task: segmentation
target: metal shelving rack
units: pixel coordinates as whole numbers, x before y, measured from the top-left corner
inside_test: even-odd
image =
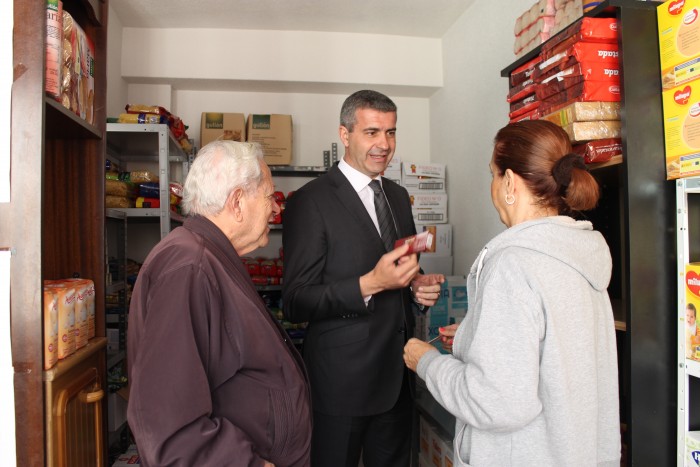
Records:
[[[160,238],[165,237],[171,230],[173,221],[180,223],[184,220],[182,216],[170,210],[169,183],[171,179],[171,170],[174,164],[180,164],[183,182],[187,174],[189,166],[188,156],[171,134],[166,124],[137,124],[107,123],[107,153],[108,157],[124,164],[136,162],[158,162],[158,167],[160,208],[126,208],[120,209],[129,217],[160,219]]]
[[[120,210],[107,208],[105,212],[106,219],[105,230],[106,257],[105,262],[108,268],[105,289],[106,295],[116,295],[120,298],[115,308],[117,313],[110,313],[110,304],[105,304],[105,324],[118,324],[120,350],[116,352],[108,352],[107,359],[107,366],[108,370],[125,359],[127,311],[126,256],[126,214]],[[110,261],[110,256],[116,260],[115,266]]]
[[[686,359],[685,320],[686,295],[685,278],[686,265],[690,262],[691,253],[690,249],[689,196],[700,194],[700,176],[676,180],[676,198],[677,214],[676,231],[677,235],[678,301],[677,311],[678,315],[677,324],[678,387],[677,396],[677,467],[685,467],[685,453],[686,435],[690,429],[691,423],[690,403],[691,395],[691,378],[700,379],[700,362]]]

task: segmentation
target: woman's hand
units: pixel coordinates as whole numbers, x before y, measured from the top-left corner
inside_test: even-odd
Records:
[[[427,352],[431,350],[436,350],[434,346],[425,342],[415,338],[409,339],[404,348],[403,358],[405,363],[408,368],[415,372],[420,358]]]
[[[439,327],[440,341],[444,350],[451,353],[455,334],[460,324],[452,324],[444,327]]]

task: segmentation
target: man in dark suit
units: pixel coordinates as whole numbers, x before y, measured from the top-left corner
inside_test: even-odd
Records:
[[[380,176],[393,157],[396,144],[396,105],[387,97],[377,91],[357,91],[346,99],[341,110],[339,134],[346,151],[343,159],[326,174],[306,184],[289,199],[284,215],[283,243],[285,258],[283,302],[285,315],[291,322],[309,322],[304,343],[304,356],[311,382],[314,422],[312,441],[312,467],[357,467],[361,452],[364,467],[409,467],[413,408],[410,377],[403,363],[403,347],[414,328],[414,306],[423,309],[436,303],[444,277],[438,274],[424,275],[420,273],[417,254],[409,254],[407,245],[393,249],[393,241],[416,233],[408,193],[404,188]]]

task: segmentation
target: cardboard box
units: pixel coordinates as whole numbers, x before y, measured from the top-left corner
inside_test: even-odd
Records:
[[[700,431],[691,431],[686,433],[686,438],[685,442],[686,446],[685,465],[688,466],[695,466],[700,465]]]
[[[430,433],[434,430],[434,426],[427,421],[423,416],[420,416],[419,421],[419,450],[420,454],[427,457],[430,453],[430,439],[431,435]]]
[[[435,337],[439,334],[438,328],[449,324],[460,323],[466,314],[468,309],[468,302],[465,276],[446,276],[445,281],[441,287],[441,295],[436,304],[432,306],[426,314],[417,319],[416,337],[422,340],[429,340]],[[445,353],[440,342],[436,341],[433,345],[443,353]]]
[[[247,122],[247,141],[260,143],[263,149],[265,162],[269,165],[290,165],[292,160],[292,119],[291,115],[272,114],[249,114]]]
[[[120,454],[112,465],[112,467],[126,467],[134,465],[140,465],[140,457],[136,445],[132,444],[124,453]]]
[[[670,89],[697,79],[700,75],[700,69],[697,65],[700,57],[700,41],[698,37],[700,33],[700,0],[679,0],[662,3],[657,8],[657,17],[662,85],[664,90]]]
[[[686,319],[685,350],[686,358],[700,361],[700,326],[697,322],[700,314],[700,263],[691,263],[686,265],[685,274],[685,313]]]
[[[411,203],[412,209],[424,209],[447,210],[447,205],[448,195],[445,193],[435,193],[415,191],[417,192],[409,191],[409,196]]]
[[[416,225],[428,225],[446,223],[448,222],[447,213],[447,208],[421,208],[419,209],[412,209],[413,220]]]
[[[402,171],[401,185],[411,192],[423,192],[438,193],[446,191],[446,182],[445,178],[430,177],[424,176],[415,176],[407,175]]]
[[[700,155],[700,79],[673,89],[662,92],[664,123],[666,175],[667,179],[673,179],[700,174],[700,163],[697,162]]]
[[[127,401],[115,392],[108,395],[108,429],[112,432],[117,430],[126,422],[127,408]]]
[[[200,139],[200,148],[212,141],[219,140],[230,140],[242,142],[246,142],[246,127],[244,114],[240,113],[229,113],[203,112],[201,116]]]
[[[445,178],[445,164],[435,163],[421,163],[403,162],[403,173],[408,176],[421,177]]]
[[[442,256],[431,254],[421,254],[419,264],[425,274],[429,274],[434,273],[438,274],[451,275],[453,274],[453,256]]]
[[[421,259],[425,256],[452,256],[452,224],[427,224],[425,225],[418,226],[417,230],[419,233],[423,231],[430,231],[433,236],[433,242],[430,248],[421,254]]]
[[[106,328],[107,342],[107,350],[111,352],[115,352],[120,350],[120,343],[119,336],[120,338],[120,333],[119,329],[115,328]]]

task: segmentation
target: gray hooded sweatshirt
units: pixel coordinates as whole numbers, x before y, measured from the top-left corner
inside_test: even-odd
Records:
[[[620,466],[620,434],[616,340],[613,315],[607,291],[612,267],[609,249],[601,234],[593,230],[590,222],[558,216],[525,222],[512,227],[498,235],[487,244],[471,268],[467,281],[469,309],[455,336],[452,355],[441,355],[437,350],[426,353],[419,362],[417,372],[437,401],[456,418],[454,456],[455,466],[554,466],[559,467]]]

